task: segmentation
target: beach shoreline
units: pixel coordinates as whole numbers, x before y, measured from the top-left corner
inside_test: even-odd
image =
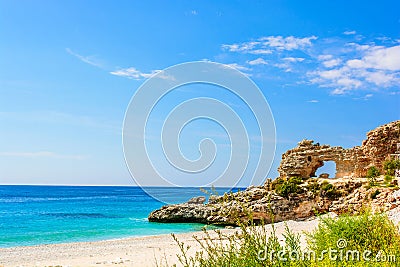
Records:
[[[90,242],[81,242],[12,247],[8,248],[0,248],[0,266],[4,267],[13,266],[113,266],[117,265],[124,266],[154,266],[167,263],[171,265],[180,263],[176,255],[180,252],[178,246],[170,234],[157,235],[138,237],[132,237]],[[305,246],[305,235],[302,233],[312,231],[318,224],[318,219],[314,218],[313,219],[304,221],[290,221],[275,223],[274,226],[279,240],[283,242],[283,235],[286,223],[293,232],[302,234],[302,242]],[[198,231],[196,232],[182,233],[176,234],[179,241],[191,246],[191,252],[194,253],[199,247],[193,236],[201,237],[204,232]],[[234,229],[220,229],[226,234],[232,234],[240,229],[236,228]],[[272,225],[267,225],[268,230],[272,231]]]
[[[179,248],[171,234],[161,234],[148,236],[120,238],[101,241],[52,244],[29,246],[22,246],[6,248],[0,248],[0,267],[29,266],[121,266],[141,266],[145,267],[158,266],[170,266],[174,264],[180,266],[177,254],[181,254]],[[273,225],[279,242],[283,243],[286,225],[294,233],[300,234],[300,241],[303,248],[307,246],[306,234],[311,232],[317,228],[320,218],[314,217],[306,220],[298,221],[289,220],[267,225],[265,226],[268,233],[271,233]],[[178,240],[190,246],[189,254],[193,255],[200,247],[193,237],[194,236],[201,238],[205,235],[202,231],[182,233],[175,234]],[[400,206],[386,213],[397,227],[400,223]],[[234,234],[240,228],[228,229],[219,229],[225,234]],[[337,215],[333,213],[329,213],[322,216],[335,216]],[[217,236],[210,229],[211,237]]]

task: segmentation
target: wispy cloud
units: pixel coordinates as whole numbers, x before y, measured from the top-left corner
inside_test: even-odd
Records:
[[[140,80],[149,78],[157,74],[157,78],[168,80],[175,80],[175,78],[169,75],[165,74],[160,70],[153,70],[149,72],[143,72],[134,67],[130,67],[126,68],[115,68],[115,70],[109,71],[110,74],[131,79]],[[77,58],[83,62],[99,68],[105,69],[102,63],[94,56],[84,56],[77,53],[73,51],[69,48],[66,48],[66,51],[71,55]],[[194,14],[192,15],[198,15],[196,14],[198,13]],[[193,11],[191,12],[195,12],[197,11]]]
[[[157,73],[159,71],[152,71],[149,73],[145,73],[140,71],[133,67],[128,67],[130,68],[121,69],[114,71],[109,72],[113,75],[124,77],[131,79],[139,79],[148,78]]]
[[[123,69],[119,69],[115,71],[111,71],[110,74],[114,75],[131,79],[139,80],[142,79],[147,79],[153,76],[154,76],[160,79],[169,80],[174,80],[176,79],[172,76],[167,74],[163,71],[159,70],[154,70],[148,73],[142,72],[133,67]]]
[[[257,59],[248,61],[246,62],[250,65],[267,65],[268,63],[265,59],[261,58],[257,58]]]
[[[315,36],[300,38],[292,36],[285,37],[279,36],[267,36],[269,37],[264,37],[260,38],[260,41],[262,41],[264,46],[265,45],[280,50],[287,50],[302,49],[308,46],[311,46],[311,41],[317,39],[317,37]]]
[[[241,71],[248,71],[252,69],[249,68],[244,66],[237,63],[231,63],[229,64],[224,64],[226,65]]]
[[[223,44],[221,49],[231,52],[236,52],[254,54],[272,54],[276,50],[282,51],[285,50],[293,50],[302,49],[308,46],[311,46],[313,40],[318,38],[315,36],[304,37],[302,38],[291,36],[286,37],[280,36],[264,36],[266,37],[261,37],[254,41],[245,42],[241,43],[229,44]]]
[[[317,100],[313,99],[313,100],[306,101],[309,103],[319,103],[319,100]]]
[[[66,48],[66,51],[71,55],[77,58],[83,62],[91,65],[94,66],[101,68],[103,67],[102,63],[100,63],[98,59],[94,56],[84,56],[77,53],[73,51],[69,48]]]
[[[285,61],[290,62],[301,62],[305,60],[305,58],[297,57],[287,57],[282,59]]]
[[[357,32],[353,30],[351,31],[346,31],[342,33],[345,35],[355,35],[356,33]]]
[[[30,158],[47,158],[60,159],[64,159],[83,160],[88,158],[88,156],[86,155],[71,155],[59,154],[54,152],[44,151],[39,151],[37,152],[0,152],[0,156],[3,157],[9,157]]]

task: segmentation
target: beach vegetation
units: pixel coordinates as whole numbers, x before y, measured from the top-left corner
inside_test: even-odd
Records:
[[[294,232],[285,224],[284,240],[279,240],[274,223],[271,224],[269,228],[265,225],[258,226],[254,223],[246,224],[239,223],[239,228],[233,234],[218,230],[210,231],[204,230],[201,237],[193,236],[201,249],[194,253],[189,253],[190,247],[173,235],[175,241],[179,247],[180,251],[178,258],[181,264],[186,267],[243,266],[353,266],[395,266],[400,259],[400,239],[399,228],[383,214],[373,214],[368,211],[364,211],[356,216],[344,215],[334,218],[321,216],[318,226],[313,232],[306,234],[307,246],[301,246],[300,234]],[[332,251],[336,253],[332,259]]]

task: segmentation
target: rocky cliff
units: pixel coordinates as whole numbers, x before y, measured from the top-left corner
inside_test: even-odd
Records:
[[[311,140],[304,140],[298,143],[298,146],[293,149],[289,150],[282,155],[281,163],[278,169],[280,177],[289,177],[293,176],[306,177],[314,177],[317,169],[324,165],[324,161],[334,161],[336,164],[336,173],[335,177],[343,177],[347,178],[354,177],[365,177],[369,167],[374,166],[382,171],[382,163],[397,151],[397,144],[400,143],[400,121],[395,121],[379,127],[367,133],[367,139],[363,141],[361,146],[353,147],[355,148],[345,149],[339,146],[332,147],[329,145],[321,145]]]
[[[273,221],[277,222],[285,220],[301,220],[324,212],[347,213],[357,212],[365,207],[369,207],[374,211],[387,211],[400,206],[400,191],[395,180],[389,183],[382,178],[376,182],[380,185],[371,188],[366,178],[354,178],[364,176],[369,166],[373,165],[381,169],[383,161],[387,159],[397,151],[397,143],[400,143],[400,121],[396,121],[377,128],[367,134],[367,138],[361,146],[348,149],[326,145],[315,144],[312,140],[302,140],[297,147],[283,154],[281,164],[279,168],[280,177],[273,181],[269,179],[263,186],[252,186],[241,192],[226,194],[222,196],[210,196],[208,203],[204,204],[204,198],[195,198],[183,204],[168,205],[152,212],[148,217],[149,221],[162,222],[191,222],[228,225],[236,225],[240,222],[245,222],[251,219],[255,222],[263,221],[267,223]],[[323,165],[323,161],[335,160],[337,169],[336,176],[341,178],[332,179],[310,178],[315,175],[316,170]]]
[[[279,179],[263,186],[251,187],[242,192],[227,194],[223,196],[211,196],[207,204],[192,204],[186,203],[166,206],[152,212],[148,217],[149,221],[158,222],[189,222],[226,225],[236,225],[240,222],[246,222],[251,218],[256,223],[262,221],[266,223],[288,220],[303,220],[318,214],[329,212],[342,213],[355,213],[366,207],[370,207],[374,211],[387,211],[400,206],[400,190],[396,187],[375,187],[369,188],[366,181],[343,179],[328,180],[328,179],[311,178],[296,185],[296,191],[286,195],[281,195]]]

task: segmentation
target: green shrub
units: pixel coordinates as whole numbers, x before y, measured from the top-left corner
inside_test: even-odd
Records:
[[[374,166],[372,166],[368,169],[367,174],[367,178],[375,178],[379,176],[380,174],[379,170]]]
[[[234,234],[224,234],[221,230],[208,231],[203,229],[203,237],[198,237],[194,236],[194,238],[201,248],[201,250],[196,252],[192,257],[187,254],[190,247],[179,241],[175,235],[172,235],[180,250],[181,254],[177,255],[180,263],[186,267],[224,267],[241,266],[245,267],[250,266],[258,267],[267,266],[307,266],[305,265],[293,265],[296,263],[290,260],[283,262],[275,257],[270,258],[268,252],[275,251],[277,252],[285,250],[292,251],[300,251],[300,238],[299,234],[295,234],[286,226],[284,234],[285,240],[285,244],[280,244],[273,225],[272,226],[272,231],[268,232],[264,226],[258,227],[254,224],[248,225],[240,224],[241,231]]]
[[[373,214],[366,212],[358,216],[351,216],[347,215],[341,216],[337,219],[327,218],[322,219],[316,230],[312,233],[308,235],[308,240],[309,248],[313,250],[317,255],[321,255],[322,251],[329,249],[344,249],[346,251],[358,251],[362,253],[367,250],[371,251],[371,255],[376,255],[383,252],[386,255],[394,255],[397,261],[400,257],[400,235],[397,227],[388,219],[386,215],[378,214]],[[384,266],[386,263],[373,263],[364,261],[361,253],[360,260],[353,264],[367,264],[367,266]],[[338,247],[340,241],[342,241],[343,248]],[[355,266],[351,264],[345,266]]]
[[[286,198],[291,194],[299,193],[301,192],[301,188],[298,185],[303,183],[302,179],[299,177],[292,177],[287,180],[288,181],[282,181],[284,182],[277,185],[276,185],[275,189],[275,193],[281,196]]]
[[[321,186],[317,181],[310,181],[309,183],[308,181],[307,187],[306,187],[308,191],[310,191],[315,194],[319,193]]]
[[[368,169],[367,173],[367,177],[369,180],[369,185],[371,186],[375,186],[376,184],[376,179],[380,174],[379,170],[374,166],[372,166]]]
[[[300,236],[294,233],[285,225],[284,243],[279,243],[274,224],[271,225],[271,231],[267,231],[265,226],[257,227],[253,224],[248,225],[240,224],[240,230],[233,234],[225,234],[219,230],[208,231],[204,229],[203,237],[194,237],[201,249],[192,254],[188,253],[190,247],[182,242],[174,235],[172,236],[180,248],[179,261],[184,267],[214,267],[218,266],[225,267],[243,267],[252,266],[256,267],[267,266],[292,266],[296,267],[319,266],[397,266],[400,256],[400,236],[398,228],[384,215],[366,212],[358,216],[343,215],[335,219],[331,218],[321,218],[318,226],[315,231],[307,235],[308,248],[302,249],[300,245]],[[388,256],[386,262],[377,262],[374,257],[379,253],[384,256]],[[337,260],[329,258],[328,250],[336,250]],[[294,259],[287,255],[291,251],[303,256],[299,259]],[[278,259],[277,253],[284,250],[286,254],[286,260]],[[370,261],[364,260],[362,252],[370,251]],[[360,261],[356,257],[354,251],[360,252]],[[314,257],[307,256],[309,251],[314,251]],[[339,255],[342,250],[342,259]]]
[[[271,189],[274,190],[276,189],[276,187],[284,183],[286,181],[283,178],[279,177],[277,178],[276,179],[272,181],[271,185]]]
[[[324,181],[321,185],[321,190],[327,191],[332,189],[333,187],[333,185],[326,181]]]
[[[386,174],[384,178],[384,179],[387,184],[390,184],[394,178],[393,176]]]
[[[371,195],[371,199],[375,199],[377,196],[378,195],[381,193],[377,188]]]
[[[329,198],[330,199],[335,199],[341,196],[343,194],[339,191],[338,191],[336,187],[332,184],[326,181],[324,181],[321,185],[320,191],[319,192],[320,196]]]
[[[396,169],[400,169],[400,160],[396,159],[397,160],[393,160],[385,161],[383,164],[383,169],[385,170],[385,174],[389,175],[390,176],[394,176],[395,172]]]

